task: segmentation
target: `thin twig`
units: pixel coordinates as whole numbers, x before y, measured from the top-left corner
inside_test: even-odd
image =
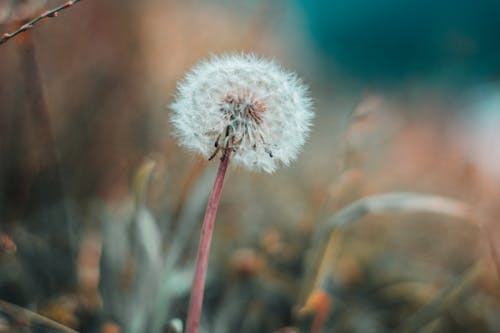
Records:
[[[47,18],[56,17],[60,11],[69,7],[82,0],[70,0],[65,3],[51,10],[46,11],[39,16],[26,23],[16,30],[10,33],[4,33],[0,39],[0,45],[6,42],[19,34],[24,32],[33,28],[35,24]]]
[[[4,312],[15,317],[21,316],[26,318],[30,321],[37,322],[39,323],[66,333],[78,333],[78,331],[74,330],[55,321],[34,312],[2,300],[0,300],[0,311]]]

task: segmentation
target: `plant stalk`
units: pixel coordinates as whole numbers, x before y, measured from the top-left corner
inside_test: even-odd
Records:
[[[202,305],[205,285],[205,280],[207,271],[210,248],[216,214],[220,199],[224,180],[227,168],[229,163],[231,150],[226,148],[221,159],[216,176],[208,202],[202,227],[197,257],[196,267],[190,300],[188,315],[186,323],[186,333],[197,333],[199,326]]]

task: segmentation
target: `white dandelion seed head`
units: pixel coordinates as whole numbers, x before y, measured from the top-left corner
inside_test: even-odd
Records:
[[[305,87],[295,74],[284,71],[279,65],[272,61],[259,58],[253,55],[231,54],[204,60],[194,67],[178,85],[178,91],[175,101],[171,106],[173,110],[171,121],[175,128],[175,134],[183,146],[200,153],[207,158],[212,157],[222,149],[231,149],[233,162],[244,166],[251,170],[263,171],[271,173],[280,165],[287,165],[296,158],[309,133],[313,116],[311,100]]]

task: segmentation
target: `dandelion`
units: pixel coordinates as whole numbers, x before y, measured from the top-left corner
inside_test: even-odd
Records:
[[[287,165],[296,158],[308,135],[312,120],[311,101],[307,94],[307,89],[295,75],[285,71],[273,61],[258,58],[253,55],[234,54],[220,57],[214,57],[195,66],[178,85],[178,95],[171,107],[174,112],[171,119],[177,137],[182,145],[201,154],[211,160],[220,154],[221,160],[207,206],[201,233],[196,266],[186,326],[186,333],[194,333],[198,331],[211,240],[217,210],[226,171],[230,160],[251,170],[273,173],[279,165]]]
[[[179,85],[177,98],[171,107],[174,111],[172,122],[176,130],[176,135],[182,145],[201,154],[210,160],[225,149],[231,149],[233,162],[256,171],[274,172],[280,164],[287,165],[296,158],[307,137],[313,116],[311,109],[311,101],[307,95],[307,89],[296,76],[283,70],[275,62],[258,58],[252,55],[229,55],[220,57],[214,57],[195,66]]]

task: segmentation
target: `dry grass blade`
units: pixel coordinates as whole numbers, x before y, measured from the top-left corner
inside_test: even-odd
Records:
[[[440,316],[445,310],[459,300],[461,296],[463,296],[467,289],[475,280],[478,276],[481,270],[480,264],[477,264],[468,269],[457,278],[448,286],[443,290],[439,294],[436,298],[416,312],[412,317],[405,321],[405,322],[401,328],[396,331],[399,333],[409,333],[416,332],[424,326]]]
[[[379,213],[431,213],[445,215],[462,219],[470,219],[470,209],[468,205],[460,201],[449,198],[433,195],[405,192],[392,192],[363,198],[353,203],[342,209],[331,217],[326,223],[319,228],[315,235],[315,239],[321,236],[321,233],[334,228],[347,226],[364,216],[368,214]]]
[[[36,322],[43,325],[56,329],[62,332],[69,333],[78,333],[77,331],[63,325],[53,320],[26,309],[2,300],[0,300],[0,310],[11,315],[15,317],[23,317],[29,320],[29,321]]]
[[[324,277],[328,270],[323,269],[322,260],[325,249],[329,248],[328,243],[330,239],[338,239],[330,237],[332,233],[339,228],[347,227],[361,218],[369,214],[386,213],[428,213],[439,214],[461,219],[472,219],[471,209],[468,204],[453,199],[440,196],[407,192],[392,192],[383,194],[375,195],[363,198],[350,204],[336,213],[327,220],[327,222],[319,226],[314,233],[312,241],[313,245],[308,256],[306,265],[305,284],[306,288],[299,299],[301,305],[304,303],[310,291],[319,287]]]

